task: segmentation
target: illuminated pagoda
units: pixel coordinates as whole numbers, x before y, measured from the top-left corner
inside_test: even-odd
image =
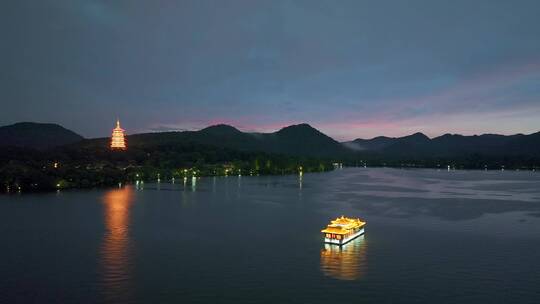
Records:
[[[357,218],[355,219],[342,216],[330,222],[330,223],[325,229],[321,230],[324,238],[324,242],[332,244],[343,245],[361,235],[364,234],[364,227],[366,223]]]
[[[112,131],[111,142],[111,149],[116,150],[125,150],[127,149],[125,137],[125,130],[120,127],[120,123],[117,119],[116,126]]]

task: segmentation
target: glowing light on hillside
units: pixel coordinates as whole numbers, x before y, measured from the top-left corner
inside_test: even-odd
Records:
[[[125,138],[125,130],[120,127],[120,123],[117,119],[116,126],[112,131],[111,144],[111,149],[116,150],[123,150],[127,149]]]

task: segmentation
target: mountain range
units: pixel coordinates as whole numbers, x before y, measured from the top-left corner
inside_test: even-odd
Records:
[[[538,157],[540,153],[540,132],[527,135],[520,134],[507,136],[490,134],[467,136],[452,134],[447,134],[431,139],[420,132],[407,136],[394,138],[381,136],[370,139],[359,139],[341,143],[322,133],[308,124],[291,125],[272,133],[251,133],[243,132],[231,126],[222,124],[208,127],[198,131],[147,133],[129,135],[127,139],[129,147],[189,143],[220,147],[242,151],[257,151],[298,156],[344,159],[361,155],[374,155],[391,158],[431,158],[435,157],[446,158],[477,154],[493,157],[512,156],[527,156]],[[109,138],[86,139],[72,131],[55,124],[27,123],[27,122],[0,127],[0,146],[24,147],[42,150],[67,145],[83,145],[107,148]]]
[[[231,126],[221,124],[208,127],[198,131],[147,133],[130,135],[127,139],[128,145],[132,147],[154,145],[187,144],[186,143],[220,147],[235,150],[249,152],[261,152],[290,155],[295,156],[341,158],[351,154],[351,150],[338,142],[307,124],[292,125],[272,133],[251,133],[243,132]],[[87,144],[106,146],[107,138],[88,140]]]
[[[421,133],[416,133],[408,136],[395,138],[381,136],[370,139],[358,139],[343,143],[343,144],[351,149],[361,152],[367,152],[396,157],[440,157],[444,158],[475,154],[479,154],[489,156],[505,156],[527,155],[536,156],[540,155],[540,132],[527,135],[520,134],[507,136],[503,135],[489,134],[466,136],[455,134],[446,134],[432,139]]]

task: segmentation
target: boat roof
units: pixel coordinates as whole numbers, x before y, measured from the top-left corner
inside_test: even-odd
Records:
[[[364,226],[367,222],[362,221],[358,218],[354,219],[355,218],[349,218],[342,216],[331,221],[331,224],[330,224],[324,229],[320,232],[326,233],[343,234],[349,233],[351,229]]]
[[[342,234],[346,234],[350,231],[349,230],[341,228],[342,227],[330,227],[330,226],[324,229],[320,231],[324,233]]]

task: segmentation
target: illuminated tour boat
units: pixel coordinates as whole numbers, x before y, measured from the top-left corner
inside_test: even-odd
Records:
[[[326,228],[322,230],[324,241],[326,243],[339,245],[343,245],[363,234],[364,234],[364,227],[366,223],[357,218],[355,219],[342,216],[332,221]]]

